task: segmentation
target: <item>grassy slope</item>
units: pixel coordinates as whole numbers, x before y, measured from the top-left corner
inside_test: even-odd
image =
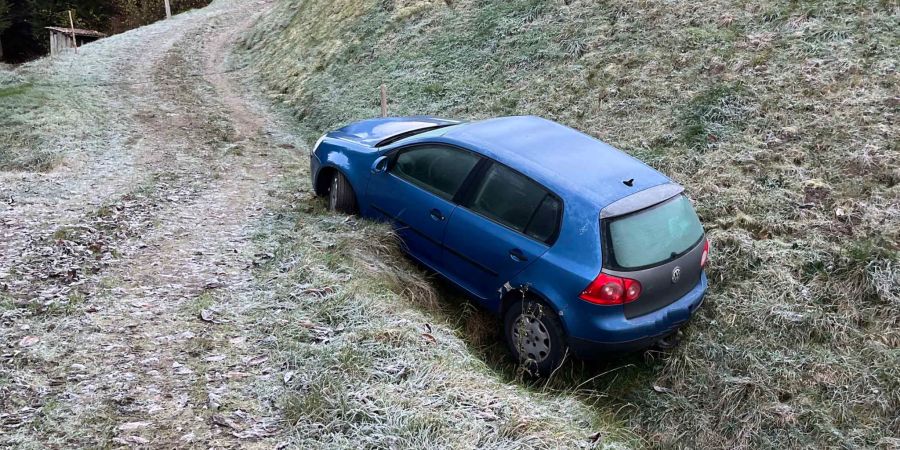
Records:
[[[256,396],[275,408],[288,426],[285,441],[298,448],[608,448],[627,448],[638,440],[608,414],[599,414],[579,398],[543,393],[502,379],[456,335],[459,327],[443,314],[433,285],[401,255],[392,232],[384,225],[327,213],[322,203],[309,194],[303,167],[285,167],[300,176],[275,191],[281,206],[275,221],[266,222],[258,234],[261,262],[257,275],[259,297],[243,300],[232,308],[252,327],[251,336],[266,336],[259,344],[268,351],[273,364],[289,374],[284,383],[268,378],[255,383]]]
[[[900,237],[900,161],[897,84],[898,4],[890,1],[744,2],[509,1],[286,1],[245,40],[246,52],[276,101],[283,102],[309,131],[308,139],[341,123],[378,114],[377,85],[388,83],[391,114],[429,114],[470,119],[507,114],[537,114],[574,126],[639,156],[685,185],[695,201],[713,242],[712,286],[708,300],[675,353],[589,380],[590,372],[571,371],[548,386],[565,392],[587,387],[586,400],[606,396],[594,410],[601,417],[623,404],[622,417],[654,444],[718,446],[797,445],[900,445],[900,268],[897,254]]]
[[[115,80],[117,71],[110,67],[110,61],[99,61],[100,65],[97,70],[86,73],[70,70],[77,61],[69,54],[50,58],[44,58],[19,66],[16,72],[0,68],[0,155],[0,171],[21,172],[49,172],[74,153],[84,152],[88,146],[108,146],[112,135],[120,131],[107,105],[108,101],[104,84]],[[77,143],[89,144],[80,147]],[[105,45],[101,42],[93,45]]]

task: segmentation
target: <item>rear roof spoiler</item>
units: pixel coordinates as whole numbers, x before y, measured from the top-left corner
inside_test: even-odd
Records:
[[[608,205],[601,210],[599,218],[604,219],[619,216],[643,209],[669,199],[679,194],[685,190],[682,186],[672,183],[666,183],[642,190],[636,193],[620,199]]]

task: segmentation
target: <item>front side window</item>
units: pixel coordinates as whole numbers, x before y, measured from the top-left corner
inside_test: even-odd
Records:
[[[616,265],[628,269],[651,266],[663,263],[681,255],[698,243],[704,232],[701,223],[690,202],[683,194],[657,205],[619,218],[613,218],[609,223],[609,238]]]
[[[446,199],[452,199],[480,158],[473,153],[450,147],[435,145],[418,146],[399,153],[391,172],[402,178],[407,180]]]
[[[545,242],[555,236],[561,204],[541,186],[527,178],[500,164],[492,164],[486,172],[480,185],[475,192],[468,207],[478,213],[501,224]]]

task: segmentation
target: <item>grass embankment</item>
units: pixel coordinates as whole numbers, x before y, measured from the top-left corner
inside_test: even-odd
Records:
[[[255,329],[252,335],[269,336],[260,343],[269,350],[271,362],[285,376],[255,383],[256,395],[275,406],[287,425],[290,444],[301,447],[356,448],[464,448],[474,446],[496,448],[623,448],[636,439],[608,416],[597,414],[580,399],[530,391],[522,385],[505,382],[457,336],[457,327],[440,317],[444,305],[427,277],[401,255],[392,232],[384,225],[327,213],[320,201],[308,193],[306,178],[294,178],[288,187],[276,190],[279,203],[286,205],[257,236],[260,247],[257,290],[264,297],[242,302],[240,316]],[[305,167],[288,168],[305,177]]]
[[[615,410],[652,444],[711,447],[800,446],[900,446],[900,187],[896,33],[900,10],[895,2],[608,2],[360,1],[321,2],[286,0],[245,39],[246,52],[275,101],[283,103],[309,131],[308,140],[346,121],[378,115],[377,85],[388,84],[391,114],[430,114],[467,119],[509,114],[537,114],[577,127],[643,159],[686,186],[712,238],[711,292],[678,349],[591,380],[591,372],[573,368],[548,386],[568,393],[578,387],[581,399],[602,399],[593,410],[597,418]],[[325,371],[297,393],[297,422],[335,427],[357,437],[360,431],[341,399],[377,406],[389,398],[416,398],[414,383],[394,381],[380,365],[396,360],[405,367],[421,368],[422,360],[408,356],[426,344],[410,329],[399,336],[354,332],[355,340],[332,358],[363,358],[358,372]],[[365,236],[341,224],[325,227],[334,218],[309,215],[322,242],[343,239],[357,244],[317,250],[326,261],[348,251],[360,261],[344,274],[352,285],[366,264],[398,264],[385,247],[372,248]],[[410,304],[391,300],[358,302],[367,295],[332,295],[321,312],[333,328],[370,320],[380,324],[410,313]],[[381,272],[362,271],[364,283],[420,284],[418,275],[402,265]],[[442,364],[467,364],[486,372],[463,347],[443,354],[426,353]],[[362,398],[343,390],[342,376],[369,382],[372,389]],[[466,371],[447,376],[445,392],[458,388],[453,379]],[[434,417],[456,414],[450,404],[446,412],[435,406]],[[414,411],[419,403],[388,402]],[[284,336],[287,342],[303,342],[302,336]],[[372,353],[372,346],[396,349]]]
[[[99,101],[103,94],[97,89],[91,89],[78,85],[66,73],[46,74],[48,64],[43,60],[27,66],[19,72],[24,75],[0,69],[0,141],[3,145],[0,149],[0,171],[31,171],[44,172],[53,169],[69,151],[76,150],[71,142],[82,139],[89,139],[100,132],[102,119],[107,112],[103,110]],[[30,82],[31,78],[41,79],[40,83]]]

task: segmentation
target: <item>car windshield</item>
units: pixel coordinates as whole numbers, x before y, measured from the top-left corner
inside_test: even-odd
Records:
[[[671,199],[646,209],[610,220],[608,230],[614,264],[622,268],[629,269],[657,265],[679,256],[695,245],[703,235],[703,228],[689,200],[682,194]]]

